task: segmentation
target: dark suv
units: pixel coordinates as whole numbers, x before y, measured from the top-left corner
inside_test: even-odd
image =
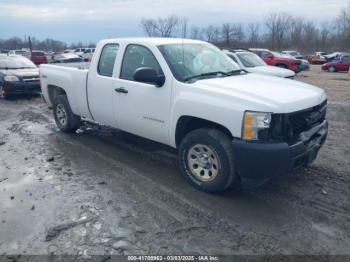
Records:
[[[0,97],[7,99],[11,96],[17,94],[30,94],[37,93],[41,91],[40,83],[39,72],[38,68],[28,59],[22,56],[12,55],[0,55]]]

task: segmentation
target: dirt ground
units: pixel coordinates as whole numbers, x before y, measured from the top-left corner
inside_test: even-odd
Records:
[[[311,71],[300,74],[297,79],[324,88],[328,95],[329,138],[311,167],[293,172],[287,177],[272,181],[261,188],[243,192],[229,191],[218,196],[194,190],[182,177],[177,166],[176,152],[164,146],[110,128],[85,125],[76,134],[68,135],[57,130],[51,112],[40,97],[20,97],[10,101],[0,100],[0,254],[68,254],[87,257],[91,255],[122,254],[264,254],[337,254],[350,255],[350,110],[350,80],[345,73],[322,73],[319,66],[312,66]]]

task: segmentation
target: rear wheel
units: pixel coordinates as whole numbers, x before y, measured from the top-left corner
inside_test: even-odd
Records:
[[[55,120],[57,125],[61,131],[66,132],[73,132],[77,130],[80,125],[80,117],[74,114],[71,109],[66,95],[62,95],[55,97],[53,111]]]
[[[232,141],[227,135],[220,131],[215,129],[205,129],[195,130],[186,135],[184,139],[181,142],[179,149],[179,156],[180,166],[182,173],[189,182],[195,187],[201,190],[209,192],[221,192],[227,189],[232,183],[235,177],[235,172],[232,145]]]
[[[331,66],[328,68],[328,71],[332,73],[336,72],[336,71],[335,67]]]

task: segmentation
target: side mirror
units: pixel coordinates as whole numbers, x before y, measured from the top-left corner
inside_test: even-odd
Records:
[[[155,69],[147,67],[142,67],[135,70],[133,77],[135,81],[153,84],[156,84],[157,87],[161,87],[164,85],[165,81],[165,76],[163,75],[158,75],[157,71]]]

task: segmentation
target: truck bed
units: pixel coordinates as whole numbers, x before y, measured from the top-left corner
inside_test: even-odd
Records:
[[[42,92],[47,102],[52,105],[53,101],[51,101],[49,91],[50,87],[59,87],[63,89],[66,93],[71,106],[72,111],[76,114],[88,118],[92,118],[89,110],[87,98],[86,87],[89,70],[88,70],[90,63],[60,63],[58,64],[44,64],[40,66],[40,72],[41,86]]]
[[[89,69],[90,65],[90,62],[76,62],[72,63],[52,63],[51,65],[59,66],[64,67],[70,67],[80,69]]]

